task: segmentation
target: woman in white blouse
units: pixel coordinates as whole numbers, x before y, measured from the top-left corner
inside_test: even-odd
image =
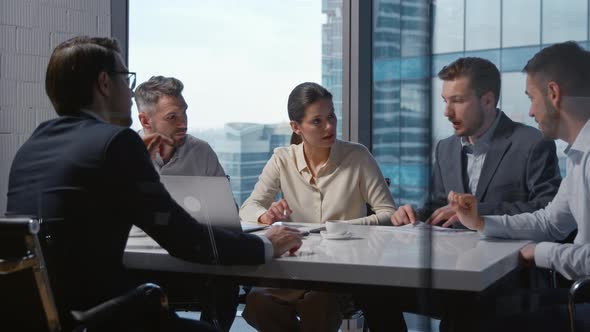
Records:
[[[334,111],[331,93],[318,84],[309,82],[298,85],[289,96],[287,107],[295,143],[288,147],[277,148],[263,170],[251,196],[245,201],[240,210],[240,216],[243,221],[256,221],[267,224],[280,220],[293,222],[322,223],[332,219],[355,224],[391,225],[390,218],[395,210],[393,199],[383,176],[376,162],[368,150],[360,144],[336,140],[337,120]],[[322,292],[280,289],[255,288],[248,294],[246,307],[243,316],[249,323],[260,331],[337,331],[341,322],[340,297],[334,294]],[[367,216],[367,204],[375,212]],[[278,192],[282,193],[282,199],[275,202]]]

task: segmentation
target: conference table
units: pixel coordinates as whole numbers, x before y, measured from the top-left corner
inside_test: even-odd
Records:
[[[302,247],[292,255],[286,254],[268,263],[255,266],[222,266],[191,263],[171,256],[152,239],[147,236],[135,236],[129,238],[124,256],[125,267],[133,269],[178,272],[233,278],[244,284],[313,289],[336,289],[342,291],[364,290],[374,288],[378,290],[403,288],[480,293],[490,288],[518,268],[518,252],[528,241],[503,240],[483,237],[475,232],[464,230],[446,230],[438,228],[407,225],[402,227],[382,226],[351,225],[349,229],[351,236],[344,239],[329,239],[320,234],[310,234],[304,238]],[[301,231],[317,228],[320,224],[297,224]]]

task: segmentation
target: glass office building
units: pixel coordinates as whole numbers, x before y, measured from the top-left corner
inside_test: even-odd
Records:
[[[288,123],[269,125],[250,123],[227,123],[222,130],[214,131],[208,135],[207,140],[217,154],[220,162],[230,179],[231,188],[236,202],[240,205],[249,197],[265,165],[272,155],[275,148],[289,145],[292,131]]]
[[[398,205],[409,203],[419,205],[427,191],[429,179],[430,151],[430,114],[429,109],[430,87],[430,42],[429,1],[419,1],[382,0],[374,2],[373,13],[373,45],[372,142],[372,151],[386,177],[391,179],[390,189]]]
[[[589,27],[588,0],[572,0],[565,2],[558,0],[437,0],[431,8],[429,1],[389,0],[375,0],[373,12],[373,113],[372,150],[380,165],[384,174],[392,180],[391,190],[398,204],[421,205],[428,191],[430,172],[431,152],[439,140],[453,134],[452,128],[444,116],[444,104],[440,96],[443,83],[435,76],[443,66],[460,57],[473,56],[485,58],[497,65],[501,72],[502,82],[501,96],[498,107],[512,119],[536,127],[534,120],[528,117],[529,102],[525,94],[525,75],[520,72],[527,61],[545,45],[574,39],[587,48]],[[558,140],[558,152],[562,174],[565,170],[564,143]]]
[[[322,12],[325,16],[325,22],[322,26],[322,80],[321,84],[333,94],[334,106],[338,121],[342,121],[342,90],[343,92],[342,79],[343,72],[342,53],[343,48],[342,39],[342,0],[322,0]],[[342,126],[338,126],[337,131],[338,138],[342,136]]]

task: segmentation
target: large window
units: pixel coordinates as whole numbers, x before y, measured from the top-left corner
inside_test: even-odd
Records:
[[[384,174],[392,180],[391,190],[398,204],[408,203],[420,206],[428,193],[428,183],[432,150],[440,140],[453,134],[453,129],[444,115],[444,104],[441,98],[442,82],[435,76],[443,66],[463,56],[472,56],[486,58],[495,64],[502,73],[502,89],[498,107],[514,120],[536,127],[536,123],[528,116],[530,102],[525,95],[525,74],[520,72],[528,60],[546,44],[570,40],[578,41],[583,47],[588,47],[588,0],[561,1],[557,0],[444,0],[430,1],[374,0],[373,31],[372,150]],[[428,31],[432,31],[431,48],[420,43],[421,39],[411,43],[403,40],[411,35],[428,37]],[[565,175],[565,142],[557,141],[561,170]],[[428,19],[430,14],[433,27],[429,28]]]
[[[541,18],[540,11],[540,0],[514,0],[510,1],[503,1],[502,6],[502,47],[508,47],[522,45],[537,45],[540,41],[540,22]],[[523,13],[537,13],[533,15],[527,15],[526,20],[523,17]]]
[[[448,53],[452,52],[463,51],[464,47],[464,0],[439,0],[434,7],[434,25],[438,28],[433,30],[433,53]]]
[[[322,84],[333,93],[335,106],[340,120],[342,101],[342,0],[328,0],[266,1],[262,0],[240,1],[225,0],[207,1],[177,0],[164,2],[156,0],[130,0],[129,68],[137,73],[138,84],[155,75],[174,76],[185,84],[184,96],[188,104],[188,132],[209,142],[218,155],[222,165],[230,177],[235,198],[240,204],[248,197],[262,169],[275,147],[288,145],[291,133],[286,108],[288,94],[297,84],[307,81],[314,81]],[[135,112],[134,129],[141,128]]]
[[[465,28],[465,46],[466,50],[492,49],[500,47],[500,5],[501,1],[479,0],[470,0],[466,1]]]
[[[566,2],[559,0],[542,0],[542,43],[545,44],[560,42],[567,40],[571,40],[580,41],[588,39],[588,0],[569,0]]]
[[[407,203],[420,204],[428,188],[430,139],[429,126],[430,70],[429,63],[430,53],[429,6],[427,1],[410,1],[382,0],[374,1],[373,18],[374,22],[373,41],[373,92],[372,151],[385,176],[391,180],[390,189],[398,205]]]

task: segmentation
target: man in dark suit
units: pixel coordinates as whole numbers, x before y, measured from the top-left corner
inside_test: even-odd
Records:
[[[446,105],[444,114],[452,124],[456,134],[439,142],[436,148],[432,182],[431,194],[424,207],[417,212],[409,205],[401,206],[392,217],[392,223],[397,226],[422,220],[432,224],[449,227],[458,221],[457,217],[446,201],[449,191],[474,194],[478,200],[478,208],[481,213],[489,215],[515,214],[534,211],[546,206],[556,194],[561,181],[555,143],[549,140],[544,140],[539,130],[513,121],[496,107],[499,99],[500,85],[500,73],[494,64],[487,60],[479,58],[460,58],[442,69],[437,75],[443,80],[442,97]]]
[[[544,139],[539,130],[513,121],[497,108],[501,85],[500,73],[494,64],[485,59],[472,57],[458,59],[446,66],[437,75],[443,82],[442,97],[446,105],[444,114],[453,125],[454,135],[439,142],[436,148],[431,194],[424,207],[416,212],[411,205],[400,206],[392,216],[391,221],[396,226],[424,221],[431,224],[449,227],[458,222],[455,212],[447,203],[447,196],[450,191],[476,194],[478,207],[483,214],[515,214],[534,211],[546,206],[556,194],[561,182],[555,143]],[[360,298],[358,302],[363,308],[371,331],[406,331],[402,310],[415,310],[416,295],[411,292],[401,293],[396,299],[379,297]],[[457,303],[455,298],[437,298],[432,301],[451,310]],[[455,320],[452,311],[448,316],[444,313],[441,331],[450,329]]]
[[[41,124],[17,152],[10,171],[7,210],[7,214],[21,214],[34,215],[42,220],[42,226],[51,230],[51,256],[49,262],[52,285],[57,296],[57,303],[62,313],[77,309],[85,309],[123,293],[137,284],[125,273],[122,259],[128,234],[132,224],[140,227],[172,255],[190,261],[211,264],[260,264],[302,244],[299,231],[286,228],[273,228],[263,236],[233,233],[201,224],[192,218],[173,200],[160,182],[145,146],[139,136],[128,127],[131,123],[130,111],[134,74],[128,71],[121,58],[117,42],[108,38],[77,37],[60,44],[53,52],[46,72],[46,91],[59,117]],[[154,317],[141,317],[135,321],[115,322],[140,331],[151,330],[162,324],[171,329],[187,328],[171,313],[164,319],[154,322]],[[208,324],[193,322],[197,329],[210,330]],[[113,330],[112,325],[104,330]]]

